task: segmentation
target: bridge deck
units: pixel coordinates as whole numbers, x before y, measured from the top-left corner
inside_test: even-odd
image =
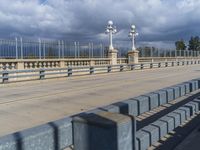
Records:
[[[161,69],[156,69],[140,71],[136,71],[117,73],[87,76],[67,78],[49,80],[10,84],[4,86],[2,85],[0,89],[0,136],[20,130],[31,127],[54,120],[60,119],[60,118],[100,106],[106,105],[118,101],[143,94],[149,92],[179,83],[196,78],[200,77],[200,65],[192,65],[190,66],[176,67]]]

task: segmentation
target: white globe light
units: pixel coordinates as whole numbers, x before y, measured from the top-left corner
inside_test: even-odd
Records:
[[[134,34],[137,36],[140,34],[138,33]]]
[[[135,25],[131,25],[131,29],[135,29],[137,27]]]
[[[108,25],[113,25],[113,21],[111,19],[109,22],[108,20]]]

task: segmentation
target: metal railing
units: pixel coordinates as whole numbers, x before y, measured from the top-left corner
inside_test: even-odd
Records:
[[[15,40],[1,39],[0,40],[0,59],[52,59],[59,58],[57,59],[66,58],[107,58],[108,48],[107,44],[103,43],[96,43],[90,42],[86,43],[74,42],[69,42],[62,40],[50,40],[52,41],[42,40],[38,39],[37,41],[30,41],[20,38],[21,39],[17,38]],[[142,57],[198,57],[200,56],[200,52],[199,51],[195,51],[189,50],[191,51],[183,50],[178,51],[174,50],[169,50],[150,48],[139,48],[138,50],[140,51],[139,56]],[[121,42],[124,44],[115,44],[115,47],[118,51],[118,57],[127,58],[127,53],[130,49],[130,48],[129,44]]]
[[[41,80],[47,78],[63,77],[65,76],[70,77],[73,75],[86,75],[90,74],[91,75],[97,73],[102,73],[119,72],[135,70],[149,69],[156,68],[170,67],[179,66],[189,65],[196,64],[200,64],[200,60],[193,60],[189,61],[181,61],[161,62],[144,63],[138,64],[125,64],[115,65],[95,66],[87,66],[77,67],[59,68],[41,69],[21,70],[10,70],[12,71],[5,70],[0,72],[2,83],[5,83],[11,81],[21,81],[16,79],[21,79],[25,78],[25,80],[32,80],[37,79]]]

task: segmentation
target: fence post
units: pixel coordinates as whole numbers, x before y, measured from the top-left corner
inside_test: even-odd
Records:
[[[23,44],[22,37],[20,38],[21,48],[21,59],[23,59]]]
[[[45,77],[45,69],[44,71],[43,69],[39,71],[39,74],[40,78],[38,79],[43,80]]]
[[[68,77],[72,76],[72,68],[68,68]]]
[[[41,54],[42,56],[41,49],[41,39],[39,37],[39,59],[41,59]]]
[[[60,60],[61,56],[61,45],[60,47],[61,43],[60,45],[60,39],[58,42],[58,56]]]
[[[3,71],[2,76],[2,82],[5,83],[9,81],[9,73],[7,71]]]
[[[16,59],[18,59],[18,40],[19,39],[15,38],[16,46]]]

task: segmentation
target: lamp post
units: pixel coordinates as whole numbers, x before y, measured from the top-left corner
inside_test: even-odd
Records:
[[[113,21],[109,20],[111,21],[108,21],[108,26],[107,24],[105,33],[109,35],[109,47],[108,54],[108,58],[110,58],[110,64],[112,65],[116,65],[117,63],[117,54],[118,52],[115,48],[114,50],[113,43],[113,34],[117,33],[117,29],[116,28],[113,24]]]
[[[136,50],[135,44],[135,40],[136,36],[140,35],[136,32],[136,28],[135,25],[131,25],[131,30],[130,28],[129,36],[132,40],[132,47],[130,51],[128,53],[128,60],[130,64],[137,64],[138,63],[139,51]]]
[[[132,51],[135,51],[136,50],[135,43],[135,37],[139,35],[136,31],[136,28],[134,24],[133,26],[132,24],[131,29],[129,33],[129,37],[131,37],[132,41]]]
[[[109,50],[113,50],[114,49],[113,44],[113,33],[114,35],[117,31],[116,27],[114,26],[113,25],[113,21],[109,20],[111,21],[108,21],[108,25],[107,25],[105,33],[108,34],[109,34]]]

